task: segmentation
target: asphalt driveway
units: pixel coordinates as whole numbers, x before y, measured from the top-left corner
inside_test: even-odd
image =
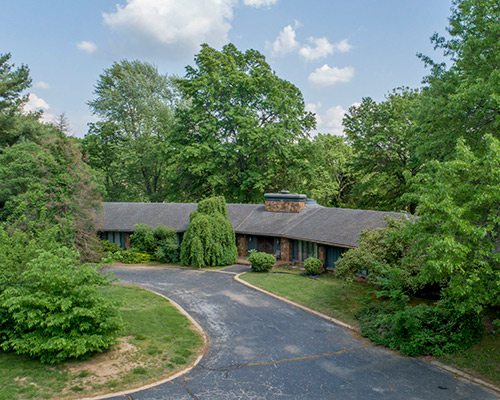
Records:
[[[243,399],[360,399],[451,400],[496,399],[495,394],[479,386],[461,381],[450,374],[419,360],[399,356],[382,348],[375,347],[351,332],[294,307],[237,283],[230,274],[182,269],[134,268],[127,267],[112,269],[123,283],[137,284],[164,294],[178,303],[197,320],[209,336],[209,350],[200,363],[189,373],[165,384],[115,399],[155,399],[196,400]]]

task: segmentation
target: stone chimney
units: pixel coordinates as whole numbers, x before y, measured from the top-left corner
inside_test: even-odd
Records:
[[[307,196],[303,194],[292,194],[284,190],[279,193],[267,193],[264,195],[265,199],[265,210],[271,212],[277,212],[298,213],[304,209],[307,200]]]

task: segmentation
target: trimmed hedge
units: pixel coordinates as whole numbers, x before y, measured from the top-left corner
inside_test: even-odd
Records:
[[[254,250],[250,250],[249,260],[251,264],[251,270],[254,272],[269,272],[272,268],[276,262],[276,258],[272,255],[264,252],[258,252]]]

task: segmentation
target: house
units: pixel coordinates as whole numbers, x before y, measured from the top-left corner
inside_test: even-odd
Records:
[[[241,258],[247,256],[249,250],[254,249],[275,255],[278,260],[293,263],[300,263],[312,256],[321,259],[327,268],[333,268],[343,252],[351,248],[357,247],[361,232],[367,229],[385,227],[388,218],[401,218],[404,214],[399,213],[324,207],[302,194],[293,194],[286,192],[265,194],[265,204],[228,204],[228,213],[236,234],[238,253]],[[134,230],[135,225],[141,223],[154,227],[161,225],[172,227],[178,232],[180,242],[189,222],[189,216],[198,206],[194,203],[153,203],[105,202],[103,209],[103,224],[100,230],[102,238],[118,244],[123,248],[130,248],[130,235]]]

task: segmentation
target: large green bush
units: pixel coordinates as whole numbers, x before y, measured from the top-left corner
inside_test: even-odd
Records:
[[[133,248],[137,251],[152,254],[154,254],[155,248],[155,236],[152,228],[145,224],[136,224],[134,227],[134,232],[131,236],[131,244]]]
[[[169,228],[160,226],[155,229],[154,234],[155,239],[156,243],[156,249],[154,255],[155,259],[163,263],[175,263],[179,262],[179,246],[176,232],[173,228]]]
[[[324,269],[323,270],[323,265],[321,261],[317,258],[313,257],[308,257],[304,262],[304,267],[307,273],[311,275],[318,275],[322,273]]]
[[[249,260],[251,264],[251,270],[254,272],[269,272],[272,268],[276,262],[276,258],[272,255],[264,252],[259,252],[254,250],[250,250]]]
[[[190,222],[184,236],[181,248],[181,264],[199,267],[229,265],[234,263],[237,259],[237,250],[235,240],[235,236],[233,227],[228,217],[224,197],[214,197],[201,201],[198,205],[198,209],[191,214],[190,218]]]
[[[34,259],[28,262],[16,282],[3,290],[0,295],[1,325],[1,348],[6,351],[11,351],[40,359],[43,363],[54,363],[73,358],[84,358],[95,352],[103,351],[115,343],[117,334],[122,325],[116,309],[98,290],[109,283],[108,279],[91,266],[77,266],[78,253],[63,247],[54,251],[40,250]]]
[[[429,355],[439,356],[448,353],[465,350],[480,339],[482,332],[482,325],[481,318],[476,314],[471,313],[463,315],[458,315],[451,310],[438,306],[423,304],[412,306],[398,305],[392,301],[366,305],[358,314],[362,334],[377,344],[380,344],[410,356]]]

